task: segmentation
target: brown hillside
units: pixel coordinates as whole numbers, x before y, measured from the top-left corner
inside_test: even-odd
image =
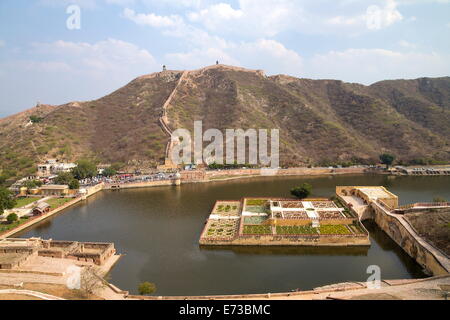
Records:
[[[162,162],[168,137],[161,128],[158,121],[162,114],[164,104],[173,91],[177,88],[167,107],[168,123],[171,129],[182,128],[192,129],[194,120],[203,120],[204,130],[211,128],[221,129],[280,128],[281,157],[283,165],[326,164],[350,161],[363,162],[375,162],[381,152],[391,152],[403,161],[450,161],[450,78],[385,81],[369,86],[351,84],[333,80],[316,80],[300,79],[283,75],[266,77],[263,72],[220,65],[188,72],[180,82],[181,71],[167,71],[138,78],[111,94],[95,101],[69,103],[61,106],[41,106],[0,120],[0,170],[21,174],[32,173],[36,162],[51,157],[73,160],[83,157],[91,157],[103,162],[131,162],[151,167]],[[27,125],[30,115],[42,117],[42,122]]]

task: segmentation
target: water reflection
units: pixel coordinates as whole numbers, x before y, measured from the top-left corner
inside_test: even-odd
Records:
[[[302,247],[280,246],[268,246],[264,247],[256,246],[223,246],[219,247],[215,246],[200,246],[200,250],[215,251],[231,251],[236,254],[255,255],[288,255],[311,256],[367,256],[370,246],[337,247]]]

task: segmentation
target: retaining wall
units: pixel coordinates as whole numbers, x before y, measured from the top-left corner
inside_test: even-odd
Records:
[[[407,253],[419,263],[429,273],[433,275],[444,275],[450,273],[448,258],[445,264],[445,257],[438,258],[441,254],[438,250],[434,248],[423,239],[417,235],[414,235],[398,218],[393,215],[388,215],[383,207],[376,202],[372,202],[371,207],[373,211],[373,217],[378,226],[385,232]]]

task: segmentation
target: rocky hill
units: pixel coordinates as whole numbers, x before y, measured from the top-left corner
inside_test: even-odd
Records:
[[[169,129],[183,128],[192,129],[194,120],[202,120],[205,130],[209,128],[225,129],[280,128],[281,163],[285,165],[324,165],[348,162],[373,163],[381,152],[394,153],[400,161],[416,163],[450,161],[450,77],[430,79],[384,81],[368,86],[333,80],[310,80],[281,75],[268,77],[261,71],[219,65],[186,72],[181,80],[182,71],[166,71],[137,78],[122,88],[98,100],[83,102],[75,102],[59,106],[42,105],[18,114],[0,120],[0,171],[23,175],[34,172],[36,163],[46,158],[73,160],[83,157],[94,158],[103,163],[121,162],[153,166],[163,162],[168,137],[159,120],[165,107]],[[29,116],[36,116],[32,124]]]

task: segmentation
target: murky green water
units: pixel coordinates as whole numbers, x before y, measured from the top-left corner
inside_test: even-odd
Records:
[[[379,265],[384,279],[424,277],[420,267],[377,227],[371,224],[366,224],[370,231],[372,244],[370,248],[267,248],[249,247],[212,249],[199,247],[198,240],[205,221],[217,199],[229,200],[249,196],[272,196],[287,197],[292,186],[309,181],[314,187],[314,196],[327,197],[333,195],[336,185],[383,185],[399,196],[402,204],[420,201],[429,201],[436,196],[450,198],[450,177],[395,177],[373,176],[341,176],[337,177],[311,177],[265,178],[205,184],[193,184],[180,187],[164,187],[149,189],[103,192],[49,220],[45,221],[20,235],[24,237],[36,236],[61,240],[98,241],[114,242],[118,252],[126,254],[113,269],[111,281],[122,289],[136,293],[137,286],[144,281],[156,282],[159,295],[190,295],[277,292],[311,288],[332,283],[347,281],[367,281],[366,269],[370,265]]]

